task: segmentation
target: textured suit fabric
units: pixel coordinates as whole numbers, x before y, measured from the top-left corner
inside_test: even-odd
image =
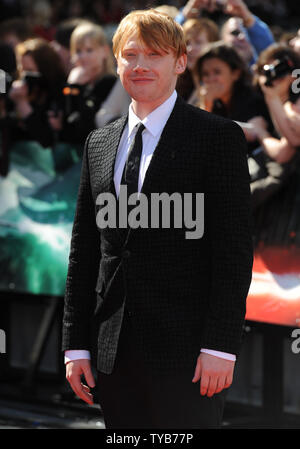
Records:
[[[246,154],[248,148],[241,128],[231,121],[186,104],[182,99],[178,98],[156,148],[145,177],[142,192],[149,197],[151,193],[204,193],[204,235],[199,239],[185,239],[186,228],[147,228],[130,229],[125,238],[117,229],[97,229],[96,216],[99,209],[97,198],[100,193],[109,192],[115,194],[113,178],[116,153],[127,118],[122,118],[90,134],[86,142],[76,211],[73,228],[66,286],[62,349],[92,349],[95,329],[98,348],[96,353],[98,370],[109,375],[113,370],[125,303],[137,336],[137,344],[144,357],[145,363],[151,370],[165,373],[187,369],[193,372],[200,347],[238,354],[240,349],[245,312],[246,299],[251,279],[253,257],[251,229],[249,176]]]
[[[156,375],[145,366],[143,354],[137,351],[137,337],[127,313],[125,312],[122,325],[114,369],[111,374],[98,373],[97,389],[106,428],[122,429],[126,428],[135,429],[140,428],[145,429],[149,428],[180,429],[219,428],[222,422],[223,412],[227,390],[226,389],[212,397],[203,396],[199,395],[199,383],[191,383],[192,373],[188,371],[168,373],[160,373]]]

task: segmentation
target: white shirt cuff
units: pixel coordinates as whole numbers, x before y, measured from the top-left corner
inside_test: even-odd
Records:
[[[64,356],[64,360],[65,364],[69,362],[70,361],[81,359],[91,359],[90,352],[86,350],[66,350]]]
[[[81,359],[89,359],[90,361],[91,355],[90,357],[90,352],[86,350],[66,350],[64,360],[66,364],[70,361]],[[201,353],[202,352],[231,361],[236,361],[236,357],[234,354],[226,353],[220,351],[205,349],[201,349]]]
[[[206,349],[201,349],[200,353],[201,352],[202,352],[218,357],[228,360],[232,361],[236,361],[236,355],[234,354],[227,353],[219,351],[212,350]]]

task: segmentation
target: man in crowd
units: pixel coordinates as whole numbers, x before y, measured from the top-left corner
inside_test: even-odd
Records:
[[[176,79],[186,68],[186,47],[181,27],[170,17],[154,10],[132,12],[121,21],[112,42],[121,82],[132,99],[128,115],[90,134],[86,142],[75,218],[73,228],[66,288],[63,324],[63,347],[66,363],[66,376],[75,393],[88,404],[93,402],[91,390],[95,385],[89,358],[93,345],[92,322],[97,331],[97,379],[100,403],[107,428],[215,428],[221,425],[226,390],[232,381],[236,357],[240,350],[245,311],[245,304],[252,273],[252,242],[250,224],[250,192],[245,140],[241,128],[235,123],[186,104],[175,92]],[[158,218],[150,203],[155,195],[183,199],[184,224],[177,225],[182,214],[172,217],[172,208],[166,200],[161,202],[161,215],[156,226],[150,226]],[[106,206],[103,197],[113,199],[118,210],[118,220],[103,225]],[[204,225],[204,233],[188,235],[190,220],[186,213],[190,209]],[[141,203],[147,201],[148,222],[139,227],[134,219],[146,211],[135,203],[137,193]],[[188,194],[193,196],[190,204],[185,203]],[[80,383],[83,374],[88,385]],[[204,207],[200,207],[199,199],[204,198]],[[127,206],[130,211],[128,216],[123,212]]]

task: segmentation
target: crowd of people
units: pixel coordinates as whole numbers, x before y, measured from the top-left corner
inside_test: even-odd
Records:
[[[174,1],[167,4],[152,6],[170,15],[182,25],[187,44],[188,64],[185,73],[178,78],[177,91],[188,103],[238,122],[243,129],[248,145],[248,160],[254,209],[262,204],[282,187],[298,164],[300,143],[300,29],[285,29],[269,25],[255,14],[258,2],[239,0],[190,0],[184,4]],[[66,2],[54,1],[39,0],[31,3],[31,26],[14,11],[15,16],[2,21],[0,33],[0,68],[5,75],[5,92],[0,94],[0,123],[1,143],[0,170],[2,177],[8,173],[10,150],[16,141],[35,141],[45,148],[54,147],[59,141],[75,146],[81,155],[86,137],[93,128],[101,127],[127,112],[130,100],[119,81],[111,48],[111,39],[113,31],[121,17],[131,8],[144,8],[143,2],[97,1],[83,3],[79,1]],[[259,3],[272,6],[284,15],[283,3],[288,8],[288,2],[267,1]],[[17,6],[17,1],[8,4]]]

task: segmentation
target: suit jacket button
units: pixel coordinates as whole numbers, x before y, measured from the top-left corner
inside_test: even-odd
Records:
[[[131,254],[129,250],[124,250],[123,253],[123,258],[128,259],[129,258]]]

